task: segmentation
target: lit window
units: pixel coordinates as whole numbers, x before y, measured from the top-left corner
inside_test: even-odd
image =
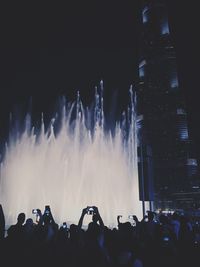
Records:
[[[177,110],[177,114],[180,115],[186,115],[186,111],[182,108],[178,108]]]
[[[142,66],[146,65],[146,60],[142,60],[139,65],[139,68],[144,67]]]
[[[178,87],[178,81],[177,72],[174,70],[172,70],[170,77],[170,87],[173,88],[173,89]]]
[[[179,118],[179,121],[177,127],[178,125],[178,134],[181,141],[185,141],[188,140],[189,136],[188,135],[188,130],[186,121],[185,117],[182,119]]]
[[[185,130],[181,130],[180,133],[180,138],[182,141],[187,140],[188,140],[188,132],[186,128]]]
[[[144,77],[145,73],[145,69],[144,68],[146,64],[146,61],[144,60],[142,60],[139,65],[139,76],[140,78]]]
[[[191,158],[187,159],[187,165],[192,166],[197,166],[198,164],[197,163],[197,159],[196,159]]]
[[[145,7],[143,10],[143,16],[142,14],[143,23],[146,23],[148,20],[148,7]]]
[[[169,27],[167,19],[164,19],[161,23],[161,33],[162,35],[169,34]]]
[[[178,87],[178,81],[177,77],[174,77],[171,81],[171,88],[175,88]]]
[[[144,67],[143,67],[139,69],[139,77],[144,77]]]

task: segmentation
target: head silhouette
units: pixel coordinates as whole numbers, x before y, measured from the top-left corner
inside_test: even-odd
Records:
[[[153,221],[154,217],[154,212],[150,211],[147,212],[148,216],[147,214],[148,218],[148,220],[151,221]]]
[[[33,221],[32,218],[28,218],[26,221],[26,225],[29,226],[33,225]]]
[[[17,224],[22,225],[25,221],[25,213],[20,213],[18,216],[17,220]]]

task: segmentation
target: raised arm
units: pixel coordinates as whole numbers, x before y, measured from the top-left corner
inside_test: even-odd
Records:
[[[118,228],[120,228],[121,222],[120,223],[120,218],[122,218],[122,215],[118,215],[117,218]]]
[[[43,223],[43,217],[42,213],[40,209],[37,209],[37,217],[39,217],[39,220],[37,220],[37,223],[40,227]]]
[[[87,208],[84,208],[82,211],[82,213],[78,223],[78,229],[81,229],[82,228],[83,220],[86,213],[87,215]]]
[[[95,206],[93,206],[94,212],[95,216],[96,214],[97,219],[99,222],[100,227],[103,229],[104,228],[104,224],[99,212],[98,208]]]
[[[136,227],[139,223],[139,221],[136,215],[133,215],[133,220],[135,221],[136,225]]]

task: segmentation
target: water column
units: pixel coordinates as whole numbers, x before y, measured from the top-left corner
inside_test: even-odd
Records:
[[[33,208],[39,208],[43,211],[45,205],[50,205],[55,219],[59,224],[64,221],[77,224],[82,210],[87,206],[94,205],[98,207],[105,224],[113,227],[117,222],[117,215],[123,215],[123,221],[128,220],[128,215],[135,214],[140,218],[142,214],[142,208],[139,200],[137,154],[137,137],[135,103],[135,98],[131,87],[130,92],[130,105],[127,112],[123,112],[122,121],[116,122],[114,130],[105,129],[105,122],[103,106],[103,82],[100,86],[100,93],[96,88],[94,103],[94,108],[84,108],[78,92],[76,102],[72,104],[65,102],[62,106],[62,111],[52,118],[50,124],[46,128],[42,117],[40,127],[36,128],[31,121],[31,114],[27,114],[25,121],[25,126],[11,134],[8,142],[5,146],[5,150],[0,172],[0,202],[3,206],[7,224],[15,223],[18,213],[25,212],[27,216],[34,218],[31,212]],[[85,223],[92,218],[87,217]]]

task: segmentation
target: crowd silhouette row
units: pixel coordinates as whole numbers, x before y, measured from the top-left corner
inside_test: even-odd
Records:
[[[34,221],[26,216],[23,212],[18,215],[16,224],[12,225],[5,232],[5,220],[3,207],[0,204],[0,264],[3,262],[2,266],[60,266],[115,267],[123,266],[126,267],[161,267],[170,266],[174,267],[179,266],[199,266],[200,262],[200,217],[190,217],[176,213],[166,215],[162,213],[158,214],[149,210],[140,222],[135,214],[132,217],[132,223],[129,221],[122,223],[120,214],[116,219],[117,227],[112,229],[105,226],[99,212],[97,207],[87,207],[82,210],[79,221],[75,224],[68,225],[64,223],[60,226],[54,221],[50,206],[45,206],[43,214],[40,209],[32,210],[36,215],[36,220]],[[91,221],[88,225],[87,229],[83,229],[83,221],[85,215],[91,215]]]

